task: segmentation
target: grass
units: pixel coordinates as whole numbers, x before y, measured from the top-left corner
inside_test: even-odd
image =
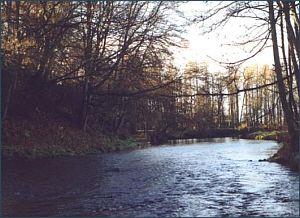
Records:
[[[277,131],[258,131],[253,133],[252,133],[247,136],[251,139],[270,140],[277,140],[278,136],[278,134],[281,132]]]
[[[92,132],[84,132],[66,125],[63,126],[62,123],[58,123],[54,120],[51,122],[41,122],[28,122],[25,120],[10,120],[10,122],[3,126],[2,131],[1,147],[2,157],[10,159],[15,159],[19,158],[24,159],[31,159],[50,158],[62,156],[77,156],[122,150],[135,148],[143,145],[143,142],[132,137],[128,137],[121,139],[116,136],[108,136],[100,133]]]
[[[71,141],[64,140],[62,143],[56,144],[46,146],[45,144],[38,146],[36,145],[32,146],[2,145],[2,154],[4,158],[13,159],[19,158],[24,159],[30,159],[51,158],[63,156],[80,156],[90,154],[94,154],[101,153],[105,152],[118,151],[135,148],[143,145],[144,144],[140,141],[131,137],[125,140],[122,140],[116,137],[110,137],[102,136],[101,142],[97,144],[93,144],[94,139],[87,139],[91,141],[88,144],[86,140],[83,140],[84,143],[80,144],[72,144]]]

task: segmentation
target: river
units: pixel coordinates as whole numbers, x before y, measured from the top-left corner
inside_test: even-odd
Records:
[[[168,145],[157,146],[131,151],[84,156],[2,163],[1,178],[1,216],[8,216],[95,216],[161,216],[165,217],[190,216],[212,217],[229,216],[233,217],[242,216],[299,216],[299,174],[279,164],[259,161],[261,159],[267,158],[278,150],[280,145],[273,141],[251,140],[224,138],[205,140],[179,140]]]

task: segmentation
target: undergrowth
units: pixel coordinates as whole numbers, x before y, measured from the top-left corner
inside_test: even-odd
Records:
[[[256,132],[249,134],[249,138],[257,139],[266,140],[276,140],[276,138],[279,132],[277,131],[260,131]]]
[[[143,145],[142,141],[139,140],[132,137],[128,137],[124,139],[121,139],[116,136],[110,136],[90,131],[84,132],[72,127],[66,123],[55,120],[40,118],[38,123],[33,120],[19,119],[12,118],[2,125],[1,146],[2,157],[10,159],[19,158],[31,159],[44,158],[49,158],[61,156],[74,156],[107,152],[129,149]]]

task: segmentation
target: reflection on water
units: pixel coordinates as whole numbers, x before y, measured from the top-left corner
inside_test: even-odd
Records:
[[[224,138],[220,139],[177,141],[176,146],[165,145],[139,150],[107,154],[94,155],[82,157],[72,157],[48,160],[39,160],[23,162],[2,163],[1,204],[1,216],[165,216],[211,216],[247,216],[299,216],[299,174],[275,163],[261,162],[257,160],[266,158],[271,154],[275,153],[279,146],[276,142],[270,141],[249,140]]]
[[[200,139],[181,139],[173,140],[169,140],[169,143],[175,145],[191,144],[195,144],[201,142],[207,142],[214,143],[212,142],[219,143],[225,142],[226,138],[202,138]]]

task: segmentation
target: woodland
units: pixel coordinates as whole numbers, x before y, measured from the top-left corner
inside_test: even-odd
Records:
[[[192,18],[187,18],[185,23],[177,22],[173,15],[186,17],[179,7],[186,2],[155,1],[1,1],[1,144],[2,156],[25,156],[31,158],[60,155],[92,153],[102,151],[116,150],[143,144],[149,140],[152,144],[159,144],[173,138],[190,138],[236,136],[251,133],[255,131],[273,131],[283,133],[282,137],[286,146],[282,153],[290,158],[298,156],[299,140],[299,1],[244,1],[216,3],[204,13]],[[174,55],[177,50],[185,47],[187,43],[182,34],[189,23],[197,23],[206,27],[203,31],[219,31],[231,19],[252,19],[258,22],[253,28],[254,32],[259,29],[258,33],[236,44],[242,45],[253,44],[254,56],[260,52],[270,43],[273,50],[274,62],[273,66],[259,64],[243,67],[244,62],[251,58],[229,63],[215,63],[224,66],[225,72],[210,72],[205,62],[188,62],[183,70],[178,69]]]

